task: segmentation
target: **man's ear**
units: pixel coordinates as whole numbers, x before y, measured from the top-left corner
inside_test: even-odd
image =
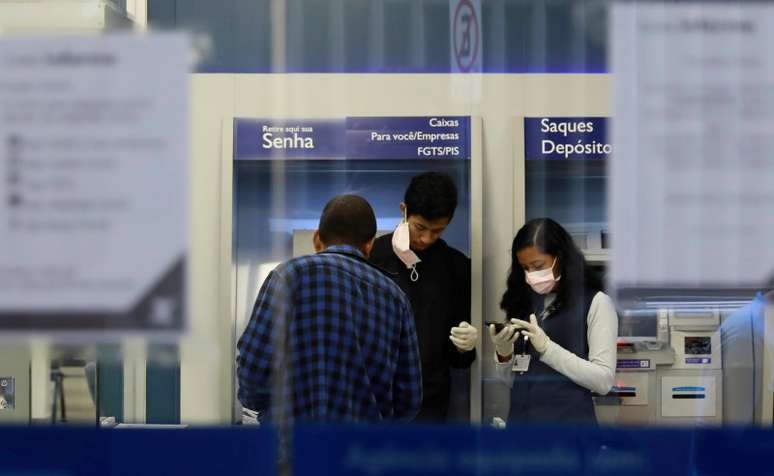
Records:
[[[369,257],[375,242],[375,237],[360,247],[361,253],[362,251],[365,256],[365,257]]]
[[[326,248],[324,244],[320,238],[319,231],[320,230],[315,230],[314,234],[313,235],[313,243],[315,251],[316,252],[320,252],[324,250]]]
[[[403,216],[407,216],[407,207],[405,203],[406,202],[401,202],[399,206],[400,207],[401,215]]]

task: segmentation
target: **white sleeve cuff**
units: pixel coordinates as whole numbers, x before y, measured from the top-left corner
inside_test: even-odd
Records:
[[[508,366],[506,365],[512,366],[515,354],[512,354],[510,359],[507,361],[503,362],[499,360],[499,353],[498,355],[496,351],[494,351],[494,361],[496,365],[501,366]]]
[[[513,354],[507,362],[500,362],[497,354],[495,350],[494,354],[495,366],[495,374],[497,378],[509,388],[511,388],[513,384],[513,374],[512,369],[514,358]]]

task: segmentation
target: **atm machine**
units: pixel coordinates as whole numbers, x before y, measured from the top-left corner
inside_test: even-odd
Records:
[[[596,397],[597,417],[601,423],[616,424],[664,424],[668,425],[721,424],[723,420],[723,388],[720,308],[708,306],[694,309],[681,307],[623,311],[619,320],[619,336],[616,377],[614,387],[608,395]]]
[[[597,416],[600,422],[608,424],[707,425],[749,425],[766,423],[766,397],[771,391],[766,379],[767,364],[762,322],[756,322],[745,310],[755,292],[751,290],[738,290],[734,292],[715,292],[713,297],[704,296],[702,300],[658,302],[619,313],[619,337],[615,386],[608,395],[595,397]]]
[[[234,314],[234,346],[246,325],[261,283],[277,264],[295,256],[313,252],[311,236],[324,206],[333,196],[344,193],[356,193],[367,199],[375,210],[379,233],[391,232],[401,220],[399,204],[412,176],[430,170],[446,172],[455,180],[459,193],[459,204],[454,217],[443,237],[447,242],[470,256],[473,263],[473,307],[480,309],[481,217],[481,179],[480,120],[461,116],[429,116],[425,117],[354,117],[327,119],[271,119],[237,118],[224,124],[223,141],[232,147],[224,152],[232,169],[226,178],[232,179],[231,241],[232,274],[230,292],[233,300],[229,310]],[[474,417],[480,401],[467,373],[453,375],[451,416],[462,421]],[[242,412],[235,397],[234,419]],[[473,319],[481,320],[480,311],[473,314]],[[474,382],[480,378],[473,368]]]

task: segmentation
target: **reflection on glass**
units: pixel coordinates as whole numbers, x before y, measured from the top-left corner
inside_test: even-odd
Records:
[[[51,399],[50,422],[54,424],[78,424],[95,425],[97,421],[98,395],[97,382],[97,366],[94,348],[81,348],[58,346],[52,349],[52,357],[50,365]],[[39,392],[44,389],[34,389]]]
[[[774,362],[763,362],[765,345],[764,336],[766,308],[774,304],[774,279],[746,304],[732,312],[724,320],[721,326],[721,340],[723,353],[724,387],[727,393],[723,408],[725,422],[729,424],[756,424],[762,421],[763,401],[762,397],[764,393],[774,391],[770,382],[764,382],[764,367],[770,367]]]

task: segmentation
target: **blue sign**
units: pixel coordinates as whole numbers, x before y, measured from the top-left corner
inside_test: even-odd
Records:
[[[234,124],[234,160],[297,159],[337,159],[344,158],[345,151],[344,134],[344,120],[276,119],[235,119]]]
[[[533,426],[522,424],[510,424],[506,430],[448,425],[426,426],[411,425],[313,426],[297,427],[294,436],[294,475],[375,476],[515,476],[519,475],[594,476],[660,476],[664,474],[686,475],[767,474],[771,472],[771,449],[774,444],[774,431],[753,428],[697,429],[576,426]]]
[[[439,117],[357,117],[347,118],[347,158],[354,159],[468,159],[470,155],[470,118],[456,116]]]
[[[650,359],[617,359],[617,368],[622,369],[650,369]]]
[[[234,119],[234,160],[354,159],[398,160],[435,159],[470,159],[470,118],[457,116],[435,116],[431,117],[349,117],[345,119],[323,120],[291,119]]]
[[[612,154],[612,146],[607,141],[608,117],[526,117],[524,121],[524,134],[525,156],[526,160],[593,160],[604,159]]]
[[[688,364],[710,364],[711,362],[711,357],[688,357],[686,358],[685,359],[685,363]]]
[[[104,429],[84,427],[33,426],[29,427],[0,427],[0,439],[3,443],[0,452],[0,475],[77,475],[81,476],[122,475],[164,476],[177,475],[277,475],[277,432],[269,427],[254,428],[242,427],[172,429]]]

